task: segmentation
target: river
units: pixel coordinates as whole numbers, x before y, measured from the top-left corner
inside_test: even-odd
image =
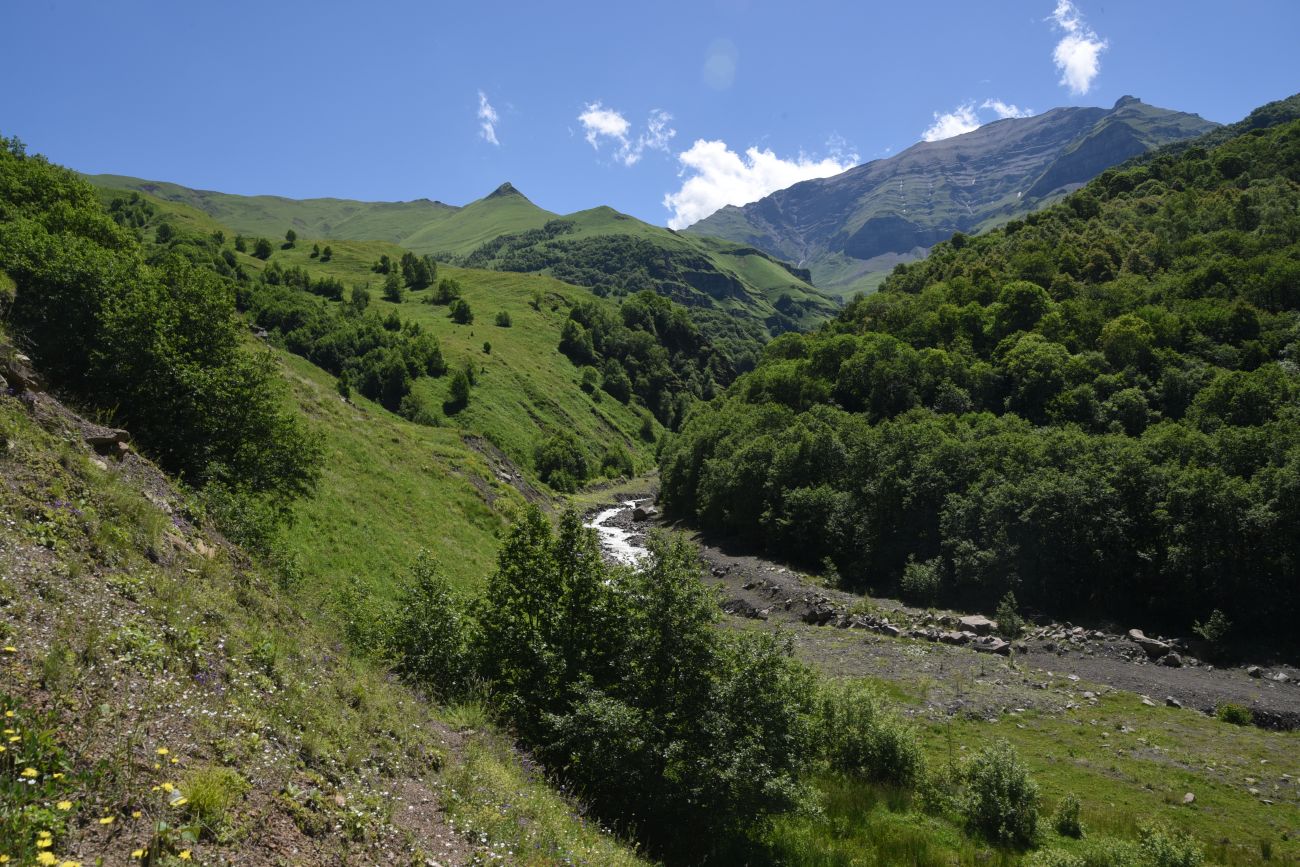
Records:
[[[648,555],[648,549],[635,543],[631,539],[642,534],[609,523],[622,513],[632,511],[641,500],[627,500],[616,506],[601,511],[585,525],[597,531],[603,552],[612,559],[620,563],[636,566]]]

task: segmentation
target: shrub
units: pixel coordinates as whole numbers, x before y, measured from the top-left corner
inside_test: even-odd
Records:
[[[1227,702],[1221,702],[1216,709],[1216,717],[1220,720],[1227,723],[1244,726],[1253,724],[1254,720],[1252,710],[1243,706]]]
[[[1018,612],[1017,602],[1013,592],[1009,591],[1003,597],[996,610],[995,618],[998,624],[998,631],[1004,638],[1011,639],[1019,638],[1024,633],[1024,621]]]
[[[450,413],[457,412],[467,406],[470,400],[471,386],[470,378],[466,370],[456,371],[451,380],[448,400],[444,406],[444,410]]]
[[[406,589],[401,598],[400,613],[392,639],[392,647],[397,659],[397,670],[407,679],[444,700],[461,696],[468,682],[471,664],[468,622],[462,603],[457,599],[433,557],[427,552],[421,552],[411,569]]]
[[[1139,849],[1144,867],[1198,867],[1204,861],[1204,853],[1193,838],[1183,832],[1173,832],[1159,825],[1150,825],[1140,829]]]
[[[509,313],[503,310],[498,312],[495,316],[494,320],[495,324],[499,327],[507,328],[512,327],[512,319]]]
[[[1220,648],[1231,632],[1232,625],[1222,610],[1214,609],[1209,617],[1204,623],[1198,622],[1194,624],[1192,631],[1216,648]]]
[[[253,256],[260,259],[265,260],[269,259],[272,254],[273,250],[271,243],[267,238],[259,238],[256,242],[254,249]]]
[[[819,733],[827,761],[836,770],[875,781],[910,787],[915,786],[924,771],[924,758],[916,734],[886,708],[880,696],[868,686],[860,683],[838,683],[825,686],[818,697],[817,714]]]
[[[909,559],[905,567],[900,584],[900,590],[906,598],[924,604],[932,604],[938,597],[941,586],[941,577],[938,567],[938,561],[934,559],[920,562]]]
[[[190,771],[181,782],[180,789],[187,801],[187,811],[208,835],[214,836],[225,824],[230,810],[249,788],[248,783],[234,770],[221,767],[208,767]]]
[[[474,318],[469,303],[462,299],[458,298],[451,302],[450,307],[450,316],[453,321],[458,324],[472,324]]]
[[[1059,835],[1078,839],[1083,836],[1083,829],[1080,818],[1081,803],[1077,796],[1069,792],[1059,803],[1052,819],[1053,828]]]
[[[971,760],[965,771],[966,792],[961,807],[968,827],[991,841],[1020,846],[1030,845],[1037,836],[1038,820],[1037,808],[1039,795],[1037,786],[1030,778],[1027,769],[1010,743],[999,740],[985,748]]]
[[[537,472],[541,479],[553,488],[571,492],[591,475],[591,467],[587,454],[573,434],[565,431],[551,436],[540,444],[535,451],[535,464]],[[565,488],[556,487],[559,481],[563,482]]]

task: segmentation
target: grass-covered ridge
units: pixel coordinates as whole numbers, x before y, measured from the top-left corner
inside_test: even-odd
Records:
[[[817,565],[826,557],[857,586],[894,587],[915,600],[949,600],[990,611],[1008,589],[1029,607],[1063,616],[1131,617],[1188,632],[1198,623],[1213,642],[1228,636],[1209,625],[1216,609],[1245,637],[1284,636],[1300,612],[1295,547],[1300,465],[1300,385],[1295,366],[1300,328],[1296,262],[1300,240],[1300,122],[1245,126],[1210,148],[1192,148],[1104,174],[1062,203],[979,238],[956,236],[919,263],[897,268],[879,294],[855,301],[830,325],[815,334],[784,337],[767,346],[764,362],[714,405],[695,414],[663,456],[664,499],[672,513]]]

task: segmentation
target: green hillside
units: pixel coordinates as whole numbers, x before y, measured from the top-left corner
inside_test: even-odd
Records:
[[[319,198],[298,200],[275,196],[246,196],[192,189],[177,184],[108,174],[85,176],[95,186],[108,189],[140,191],[165,201],[185,205],[208,214],[221,225],[240,233],[280,238],[290,227],[302,234],[320,238],[371,239],[398,242],[421,226],[444,218],[459,209],[439,202],[422,199],[406,202],[368,202],[331,198]]]
[[[279,240],[290,227],[307,240],[385,241],[412,251],[481,268],[549,274],[588,288],[625,292],[650,289],[700,311],[715,338],[730,339],[738,327],[752,340],[783,331],[815,325],[834,314],[838,303],[809,284],[808,273],[790,268],[751,245],[675,233],[602,206],[562,217],[538,207],[508,182],[484,198],[458,208],[424,200],[405,203],[372,203],[330,199],[293,200],[275,197],[247,197],[192,190],[176,185],[111,175],[88,177],[101,190],[141,192],[167,204],[179,217],[193,223],[194,213],[205,213],[228,231]],[[564,225],[564,238],[542,238],[546,225]]]

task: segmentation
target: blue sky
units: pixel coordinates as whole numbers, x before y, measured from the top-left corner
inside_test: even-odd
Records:
[[[0,11],[7,75],[0,96],[0,132],[21,137],[31,149],[81,171],[127,174],[238,193],[393,200],[426,197],[463,205],[509,180],[540,205],[560,213],[607,204],[651,222],[685,225],[727,202],[739,204],[798,180],[897,152],[928,134],[950,134],[1010,112],[1074,105],[1109,105],[1125,94],[1222,122],[1237,120],[1256,105],[1300,91],[1300,2],[1013,0],[1002,2],[773,2],[734,0],[653,3],[227,2],[26,0]]]

